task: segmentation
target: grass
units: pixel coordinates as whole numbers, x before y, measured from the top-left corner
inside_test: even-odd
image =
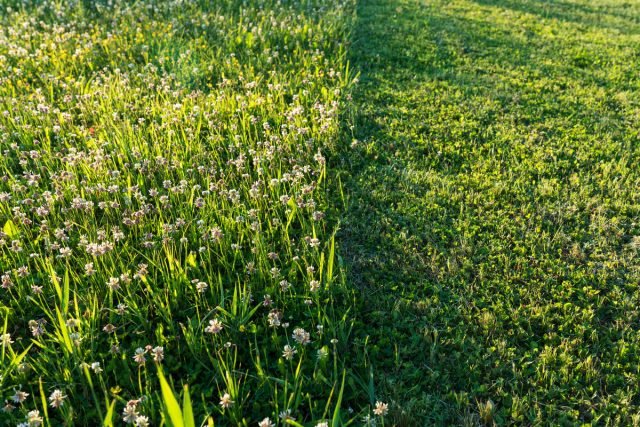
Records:
[[[640,301],[639,85],[640,3],[620,0],[372,0],[70,1],[0,0],[0,403],[0,425],[39,426],[173,426],[510,425],[639,425]]]
[[[355,352],[366,355],[358,365],[362,379],[369,374],[363,363],[370,363],[375,373],[375,393],[390,402],[391,422],[400,425],[639,425],[640,401],[637,384],[640,355],[639,311],[640,183],[638,131],[640,104],[638,55],[640,44],[640,4],[633,2],[466,0],[373,0],[359,3],[350,56],[354,68],[362,72],[354,97],[355,111],[346,130],[352,146],[333,158],[330,167],[339,171],[349,197],[338,240],[350,272],[349,281],[361,289]]]
[[[327,171],[323,154],[337,137],[344,90],[350,83],[344,50],[353,9],[349,2],[303,1],[152,1],[0,2],[0,267],[1,359],[0,395],[4,403],[1,425],[183,425],[265,425],[330,420],[339,423],[353,417],[340,407],[344,374],[343,356],[352,321],[349,307],[352,294],[334,264],[334,222],[325,217]]]

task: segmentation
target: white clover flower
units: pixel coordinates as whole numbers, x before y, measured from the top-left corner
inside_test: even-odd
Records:
[[[129,401],[123,410],[122,417],[124,422],[128,424],[136,423],[135,422],[139,415],[137,411],[137,405],[134,403],[130,402]]]
[[[151,350],[152,356],[155,362],[161,362],[164,358],[164,350],[162,346],[156,346]]]
[[[378,416],[383,416],[387,415],[388,411],[388,404],[383,402],[377,401],[374,408],[373,413]]]
[[[302,328],[295,328],[292,335],[293,339],[297,342],[302,345],[306,345],[310,343],[311,342],[310,338],[310,334],[307,332]]]
[[[41,426],[43,422],[43,418],[40,415],[40,413],[38,409],[28,412],[27,416],[27,420],[29,427],[37,427]]]
[[[208,288],[208,284],[205,282],[199,281],[196,285],[197,292],[202,293],[204,293]]]
[[[281,325],[282,314],[283,313],[278,310],[271,310],[268,314],[268,322],[270,327],[277,327]]]
[[[234,403],[234,402],[229,394],[230,393],[225,393],[220,397],[220,401],[219,403],[222,408],[226,409],[231,407]]]
[[[114,291],[120,289],[120,279],[115,277],[111,277],[107,283],[107,287],[111,290]]]
[[[9,333],[5,333],[5,334],[0,335],[0,341],[3,347],[6,347],[14,343],[14,342],[11,338],[10,334]]]
[[[85,275],[90,276],[94,274],[95,274],[94,264],[91,262],[84,265],[85,272]]]
[[[135,355],[132,357],[134,361],[140,365],[144,365],[146,361],[146,356],[145,358],[146,349],[140,347],[135,349]]]
[[[206,327],[205,330],[206,333],[217,334],[222,331],[223,327],[223,324],[217,319],[213,319],[209,321],[209,326]]]
[[[282,292],[285,292],[290,288],[291,284],[286,280],[281,280],[279,284]]]
[[[64,398],[65,400],[67,396],[64,395],[61,390],[55,389],[51,394],[48,399],[52,408],[58,408],[64,405]]]
[[[286,422],[288,420],[295,421],[295,416],[294,418],[291,414],[291,409],[286,409],[288,410],[282,411],[279,414],[279,418],[284,421]]]
[[[289,345],[285,345],[284,348],[282,355],[287,360],[292,360],[295,355],[296,353],[297,355],[297,350]]]
[[[149,427],[150,424],[149,419],[147,416],[140,415],[136,417],[135,422],[135,426],[138,427]]]
[[[30,394],[26,392],[18,390],[19,391],[15,391],[14,395],[11,398],[14,402],[19,404],[25,401]]]

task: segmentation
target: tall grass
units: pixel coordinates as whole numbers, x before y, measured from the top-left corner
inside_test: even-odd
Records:
[[[12,1],[0,1],[0,253],[2,333],[0,395],[6,401],[0,424],[57,425],[237,425],[303,424],[331,419],[335,426],[353,417],[342,405],[345,374],[343,358],[350,331],[350,293],[338,275],[334,242],[335,218],[327,218],[325,150],[337,139],[337,119],[353,76],[349,75],[344,52],[352,6],[350,0],[256,1]]]

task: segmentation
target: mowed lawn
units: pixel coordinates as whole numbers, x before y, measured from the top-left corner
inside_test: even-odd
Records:
[[[640,421],[640,320],[638,308],[640,300],[640,146],[638,138],[640,115],[640,3],[636,1],[416,0],[371,0],[358,3],[350,64],[362,74],[354,96],[354,115],[345,122],[345,149],[331,160],[349,197],[338,238],[351,283],[361,291],[356,346],[361,383],[373,398],[383,396],[389,403],[391,418],[385,422],[401,425],[637,425]]]

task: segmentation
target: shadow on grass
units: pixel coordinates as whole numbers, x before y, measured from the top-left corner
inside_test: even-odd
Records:
[[[568,23],[599,29],[605,28],[620,31],[631,34],[639,34],[637,26],[640,22],[640,9],[637,4],[630,2],[620,2],[613,8],[611,2],[594,2],[590,4],[583,4],[576,2],[556,0],[549,2],[530,0],[475,0],[476,3],[487,6],[502,8],[533,15],[541,19],[555,19]]]
[[[624,6],[600,8],[584,3],[491,0],[439,2],[374,0],[359,3],[357,25],[354,31],[350,63],[362,74],[354,98],[355,112],[343,134],[352,145],[333,156],[331,169],[339,171],[349,199],[338,238],[350,280],[361,292],[356,351],[375,368],[375,398],[391,401],[391,419],[395,425],[436,425],[492,423],[571,423],[630,417],[639,402],[627,394],[623,380],[639,357],[591,366],[584,360],[603,361],[632,328],[632,320],[622,328],[612,327],[627,315],[619,304],[632,296],[617,294],[616,285],[632,276],[633,264],[607,229],[594,226],[594,209],[604,209],[606,218],[622,217],[621,233],[633,233],[636,208],[630,185],[616,186],[599,172],[604,163],[632,176],[639,149],[628,127],[638,81],[631,38],[640,28]],[[619,269],[593,272],[597,251],[621,260]],[[536,16],[580,24],[549,35],[549,23],[537,23]],[[620,198],[627,207],[614,209],[601,190]],[[621,33],[614,44],[601,28],[618,29]],[[591,26],[594,32],[585,42],[580,26]],[[590,399],[595,389],[603,391],[597,399]],[[604,387],[596,376],[608,376]]]

